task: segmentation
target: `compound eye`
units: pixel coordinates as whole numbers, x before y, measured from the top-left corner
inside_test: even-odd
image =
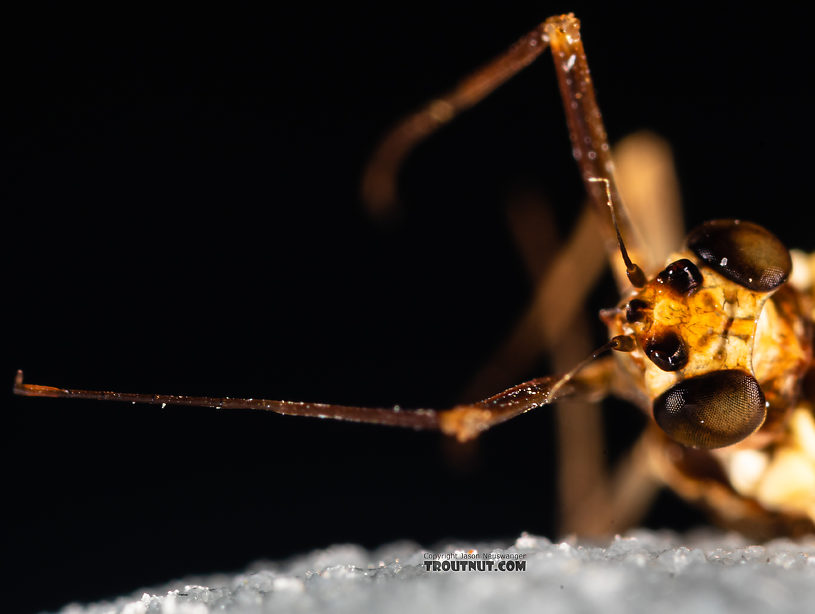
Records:
[[[789,252],[780,240],[764,228],[753,223],[736,220],[714,220],[701,225],[691,232],[687,240],[688,247],[709,266],[725,277],[751,290],[765,292],[773,290],[786,281],[791,271],[792,265]]]
[[[746,372],[738,370],[722,370],[686,379],[669,389],[654,401],[653,412],[657,424],[673,439],[683,445],[698,448],[716,448],[731,445],[744,439],[760,427],[766,416],[765,398],[755,378]]]

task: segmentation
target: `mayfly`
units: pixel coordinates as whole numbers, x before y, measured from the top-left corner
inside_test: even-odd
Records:
[[[768,231],[747,221],[717,220],[694,229],[679,252],[679,243],[652,251],[646,246],[653,233],[640,227],[640,210],[627,211],[618,186],[583,51],[577,21],[568,15],[548,20],[452,95],[434,102],[405,133],[396,132],[397,147],[385,150],[377,157],[385,167],[398,167],[403,153],[419,138],[477,100],[550,46],[554,57],[575,153],[623,299],[601,314],[612,339],[586,361],[576,363],[559,375],[535,379],[480,401],[444,410],[402,410],[296,402],[83,391],[27,384],[19,373],[14,391],[29,396],[97,398],[107,400],[263,409],[284,413],[441,431],[462,441],[528,411],[566,397],[621,395],[643,409],[654,420],[613,476],[616,492],[604,505],[608,517],[635,518],[641,511],[643,485],[655,474],[685,497],[707,505],[725,524],[761,534],[811,531],[815,512],[815,451],[812,407],[799,391],[811,359],[810,263],[796,255],[795,276],[789,251]],[[392,181],[373,179],[375,193],[377,184],[387,192]]]

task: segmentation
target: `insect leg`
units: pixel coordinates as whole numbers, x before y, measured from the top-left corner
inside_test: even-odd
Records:
[[[597,217],[587,204],[565,246],[554,256],[540,256],[539,238],[543,232],[541,214],[525,204],[519,215],[517,211],[510,218],[523,217],[511,225],[536,287],[532,301],[506,340],[473,379],[468,391],[469,396],[476,397],[483,393],[485,385],[496,387],[506,386],[527,371],[541,353],[552,350],[604,270],[606,253],[596,237],[600,231]],[[642,132],[625,137],[614,149],[613,156],[618,171],[620,192],[638,224],[650,239],[643,247],[649,254],[648,261],[663,263],[669,254],[680,245],[684,234],[680,211],[677,183],[669,146],[654,134]],[[543,206],[539,203],[534,203],[536,209]]]
[[[602,407],[589,399],[568,398],[558,401],[556,411],[559,530],[563,533],[602,536],[620,532],[636,524],[647,510],[660,485],[650,465],[645,435],[611,467],[608,463],[604,438]],[[554,367],[558,369],[575,361],[592,344],[587,328],[584,314],[568,325],[568,331],[554,347]],[[612,385],[620,383],[615,378],[616,372],[612,376]]]
[[[646,430],[618,462],[613,471],[606,475],[603,483],[584,487],[575,492],[573,498],[566,498],[561,507],[561,524],[560,530],[565,533],[575,533],[585,536],[603,536],[624,531],[640,522],[661,487],[662,483],[655,475],[651,459],[653,443],[650,430]],[[571,502],[570,507],[564,507],[566,502]]]
[[[632,223],[621,198],[616,181],[613,162],[607,136],[595,95],[594,88],[581,38],[579,21],[572,14],[549,18],[543,27],[550,45],[572,144],[573,155],[578,164],[585,188],[594,207],[600,217],[606,250],[619,287],[623,291],[630,287],[629,276],[633,271],[621,261],[618,245],[623,245],[620,236],[624,237],[634,261],[647,270],[654,269],[653,263],[646,261],[641,238]],[[616,223],[612,224],[609,213],[610,203]]]
[[[626,338],[615,338],[566,374],[538,378],[515,386],[481,401],[440,411],[427,409],[403,410],[397,406],[392,408],[375,408],[329,404],[261,399],[115,392],[110,391],[68,389],[24,383],[22,370],[17,372],[13,392],[23,396],[62,398],[76,398],[150,404],[163,404],[207,407],[222,409],[249,409],[270,411],[285,415],[313,417],[426,430],[438,430],[461,441],[473,439],[483,431],[533,409],[570,395],[597,397],[605,395],[610,387],[609,374],[612,366],[608,359],[589,363],[610,348],[628,352],[630,340]]]
[[[558,469],[560,528],[561,532],[585,535],[607,535],[635,525],[647,510],[661,483],[655,478],[645,450],[647,436],[643,435],[629,452],[611,468],[603,455],[596,453],[604,449],[602,423],[603,417],[599,407],[581,401],[564,400],[556,412],[558,435]],[[649,133],[637,133],[624,138],[613,150],[620,190],[635,222],[649,239],[645,246],[652,262],[664,262],[668,256],[681,243],[683,232],[676,176],[669,147],[661,138]],[[560,336],[543,349],[551,350],[557,368],[564,361],[570,361],[569,353],[577,351],[579,340]],[[567,337],[575,337],[576,327],[566,326],[558,330],[567,332]]]
[[[605,267],[604,251],[597,239],[598,229],[594,213],[585,208],[569,240],[548,262],[543,275],[533,281],[536,286],[531,303],[506,339],[472,379],[464,398],[478,398],[488,390],[505,387],[527,374],[541,354],[552,349],[584,304],[585,297],[596,282]],[[516,233],[521,243],[520,248],[522,252],[532,252],[536,246],[523,246],[523,237]],[[543,263],[529,262],[526,266],[531,270],[541,269]],[[534,226],[535,219],[528,215],[523,220],[526,227]]]
[[[566,368],[586,352],[570,333],[576,330],[572,323],[579,320],[585,298],[604,268],[605,252],[597,240],[598,230],[596,216],[587,204],[568,241],[556,255],[542,253],[539,239],[547,229],[544,203],[523,201],[509,213],[514,233],[536,287],[533,300],[509,336],[473,379],[465,396],[473,399],[483,395],[486,386],[499,389],[520,378],[543,352],[551,352],[557,369]],[[613,523],[619,528],[619,519],[633,514],[616,512],[620,506],[606,498],[603,506],[598,498],[618,491],[610,486],[609,469],[603,456],[592,453],[603,449],[601,408],[582,401],[565,400],[561,404],[569,406],[557,411],[561,530],[568,533],[591,534],[608,531]],[[635,221],[649,239],[646,248],[652,262],[663,262],[682,240],[683,232],[676,177],[669,145],[655,135],[641,131],[624,138],[613,150],[619,189]],[[597,504],[591,517],[584,517],[585,499],[590,494]],[[614,473],[616,482],[618,473],[635,473],[624,468],[625,462],[621,461]],[[595,512],[600,509],[611,511],[600,519]],[[643,485],[643,497],[652,490]]]
[[[600,404],[587,399],[568,398],[558,401],[555,411],[558,505],[558,528],[561,533],[594,534],[582,514],[588,497],[597,503],[592,508],[596,514],[591,519],[606,512],[610,495],[603,429],[603,418]],[[591,336],[587,313],[584,308],[578,308],[572,315],[565,331],[552,346],[552,364],[556,370],[567,364],[571,364],[587,351],[593,341]]]
[[[396,199],[396,177],[403,160],[415,146],[462,111],[475,105],[512,76],[530,64],[547,46],[551,46],[575,157],[579,164],[587,191],[603,219],[607,251],[613,263],[620,288],[628,288],[628,282],[617,257],[616,233],[607,220],[608,212],[605,188],[595,180],[600,179],[607,181],[619,222],[619,229],[629,245],[635,260],[650,271],[662,263],[652,263],[641,250],[642,240],[626,212],[617,188],[609,145],[597,103],[580,35],[580,23],[572,14],[552,17],[523,37],[505,53],[460,82],[456,88],[429,103],[422,109],[404,119],[384,137],[365,171],[362,183],[362,196],[372,213],[383,214],[391,210]]]
[[[658,269],[664,266],[671,253],[676,251],[684,240],[685,234],[677,175],[670,146],[665,140],[650,132],[642,131],[627,136],[614,146],[613,155],[618,185],[632,222],[639,231],[639,235],[649,239],[639,249],[644,254],[642,263],[651,263],[654,268]]]
[[[379,144],[364,172],[361,189],[363,201],[374,215],[382,216],[392,212],[397,200],[397,174],[404,160],[416,146],[463,111],[475,105],[537,58],[547,48],[542,23],[520,39],[504,53],[459,82],[453,89],[428,103],[420,110],[406,117],[390,130]]]
[[[318,403],[298,402],[261,399],[137,393],[126,393],[109,391],[68,389],[24,383],[23,372],[18,370],[15,380],[13,391],[16,395],[57,398],[74,398],[135,403],[205,407],[221,409],[245,409],[264,410],[286,415],[325,418],[382,425],[434,430],[439,428],[438,412],[430,410],[415,410],[408,412],[401,412],[397,408],[389,409],[371,408]]]

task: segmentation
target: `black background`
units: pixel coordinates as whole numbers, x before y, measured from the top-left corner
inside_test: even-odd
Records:
[[[689,226],[712,217],[744,217],[767,225],[791,245],[812,249],[810,21],[803,15],[723,9],[638,11],[614,2],[600,10],[579,3],[537,2],[473,6],[411,3],[383,8],[342,4],[208,10],[136,5],[92,9],[44,8],[9,19],[4,68],[10,125],[4,172],[6,346],[2,374],[10,387],[15,368],[24,368],[30,383],[136,391],[264,397],[359,404],[448,407],[523,313],[531,288],[508,230],[504,205],[515,190],[532,188],[557,205],[558,223],[568,229],[583,197],[548,56],[416,151],[402,174],[403,217],[390,225],[375,224],[362,210],[357,194],[360,171],[375,142],[391,123],[496,54],[548,15],[573,9],[582,20],[585,44],[611,141],[639,128],[655,130],[674,145]],[[341,541],[374,546],[401,537],[428,544],[445,537],[515,537],[523,530],[555,536],[552,419],[543,410],[485,435],[466,464],[435,435],[254,413],[15,398],[4,396],[4,565],[14,613],[56,608],[72,600],[99,600],[190,573],[236,570],[259,558],[278,558]],[[684,529],[702,519],[666,494],[646,524]],[[623,404],[608,411],[617,448],[635,436],[641,418]],[[617,301],[607,281],[592,300],[593,309]]]

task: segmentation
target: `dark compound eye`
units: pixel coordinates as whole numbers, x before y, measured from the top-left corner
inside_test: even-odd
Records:
[[[650,360],[655,363],[658,367],[664,371],[676,371],[683,368],[687,363],[688,359],[688,355],[686,347],[684,343],[677,333],[672,330],[667,330],[648,339],[645,344],[645,351]]]
[[[780,240],[764,228],[753,223],[734,220],[716,220],[705,223],[693,230],[687,240],[688,247],[709,266],[725,277],[751,290],[766,292],[774,289],[786,281],[791,271],[792,265],[789,252]]]
[[[653,406],[654,417],[659,426],[674,440],[686,446],[700,448],[715,448],[727,446],[741,441],[760,427],[766,416],[765,398],[755,378],[748,373],[738,370],[722,370],[684,380],[668,390],[655,400]]]
[[[672,290],[682,295],[687,295],[691,293],[702,284],[703,278],[701,273],[694,263],[687,259],[680,259],[667,266],[657,277],[658,281]]]

